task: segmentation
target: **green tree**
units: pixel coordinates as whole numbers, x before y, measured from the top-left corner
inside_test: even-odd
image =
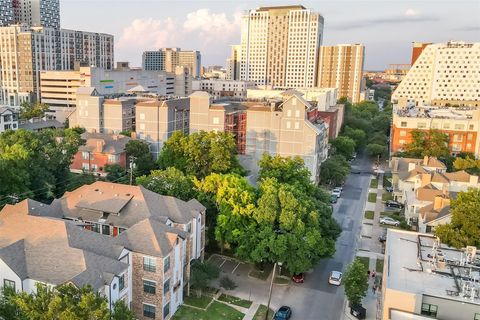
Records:
[[[350,158],[353,154],[355,150],[356,145],[354,140],[346,136],[340,136],[335,139],[331,141],[331,144],[334,149],[334,154],[336,154],[343,155],[346,159]]]
[[[113,307],[113,311],[111,315],[111,320],[134,320],[136,319],[135,315],[132,310],[130,310],[123,300],[118,300],[114,305]]]
[[[335,155],[330,157],[321,164],[320,175],[321,182],[325,184],[336,185],[343,183],[350,172],[350,165],[343,156],[339,155]]]
[[[24,314],[20,311],[15,303],[14,299],[16,294],[13,288],[7,287],[0,287],[0,319],[4,319],[6,320],[10,319],[23,320],[27,320]]]
[[[371,143],[366,146],[366,151],[369,156],[373,157],[382,156],[386,151],[386,147],[383,145],[378,144],[374,143]]]
[[[370,134],[368,138],[368,144],[376,144],[384,146],[388,145],[387,144],[388,139],[387,135],[382,132],[374,132]]]
[[[360,259],[356,258],[347,268],[343,276],[343,284],[345,288],[345,294],[351,305],[357,305],[361,304],[362,300],[366,295],[368,288],[368,278],[367,269]]]
[[[107,174],[105,178],[108,181],[119,183],[127,183],[129,179],[128,176],[127,171],[125,168],[118,164],[107,164],[104,169],[104,170]]]
[[[220,273],[220,269],[215,265],[207,261],[201,262],[196,261],[196,262],[192,264],[190,275],[190,284],[192,289],[195,290],[198,296],[201,296],[203,290],[204,290],[209,286],[210,282],[218,277]]]
[[[448,135],[445,134],[440,131],[431,129],[427,131],[421,130],[416,129],[411,132],[412,141],[405,146],[405,150],[408,155],[419,158],[425,156],[441,157],[448,156],[450,152],[448,147],[449,139]]]
[[[133,162],[134,166],[134,175],[139,176],[149,174],[151,170],[155,169],[155,163],[150,152],[149,145],[145,142],[141,140],[131,140],[126,144],[125,149],[128,159]]]
[[[193,133],[189,135],[184,135],[181,131],[176,131],[165,144],[159,156],[158,163],[161,168],[165,169],[169,167],[174,167],[188,175],[192,175],[200,179],[212,173],[229,173],[233,172],[243,174],[243,170],[239,164],[236,154],[236,145],[235,140],[232,134],[227,132],[208,132],[202,131]]]
[[[136,183],[143,186],[148,189],[159,194],[176,197],[185,201],[187,201],[195,197],[194,185],[191,177],[186,175],[181,171],[172,166],[164,170],[153,170],[150,175],[138,177]]]
[[[34,104],[26,102],[23,102],[20,107],[20,118],[23,119],[30,119],[36,117],[43,117],[48,110],[49,110],[49,106],[43,103],[38,102]]]
[[[462,248],[468,245],[480,247],[480,189],[471,189],[468,191],[459,193],[456,199],[452,200],[451,205],[451,215],[452,213],[451,223],[438,226],[435,230],[435,234],[440,238],[443,243],[458,248]]]
[[[356,149],[359,150],[363,147],[365,146],[366,140],[366,132],[361,129],[354,129],[348,126],[345,126],[343,133],[343,135],[348,137],[352,139],[355,143]]]
[[[480,160],[476,159],[472,156],[468,155],[467,154],[465,158],[463,158],[459,156],[456,157],[453,163],[453,168],[456,170],[464,170],[470,173],[471,174],[480,175]]]

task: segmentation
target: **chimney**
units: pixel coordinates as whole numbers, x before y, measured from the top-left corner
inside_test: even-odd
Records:
[[[428,156],[424,156],[423,165],[425,166],[429,165],[428,164],[429,157]]]
[[[101,152],[103,151],[104,141],[105,140],[97,140],[96,143],[96,152]]]
[[[435,211],[439,211],[449,205],[450,205],[450,199],[444,196],[436,196],[434,200],[434,204],[433,208]]]
[[[469,182],[471,186],[475,186],[478,185],[479,180],[479,176],[475,175],[470,175],[469,180]]]
[[[429,184],[430,182],[431,184],[431,174],[429,173],[422,173],[421,176],[421,186],[419,187],[422,187]]]

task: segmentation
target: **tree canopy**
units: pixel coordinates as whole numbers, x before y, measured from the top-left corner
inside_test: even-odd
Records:
[[[46,114],[44,113],[49,110],[49,106],[43,103],[38,102],[34,104],[26,102],[23,102],[20,107],[20,118],[23,119],[29,119],[38,117],[42,117]]]
[[[453,162],[453,166],[455,170],[464,170],[470,173],[471,174],[480,175],[480,159],[476,159],[472,156],[468,155],[464,158],[457,156]]]
[[[37,133],[21,130],[7,131],[0,135],[0,182],[0,205],[5,203],[6,197],[16,197],[20,200],[28,197],[40,200],[50,199],[56,196],[63,194],[69,182],[69,168],[74,154],[78,151],[78,147],[84,143],[76,129],[46,130]]]
[[[188,175],[192,175],[200,179],[212,173],[226,173],[235,172],[243,175],[243,170],[240,165],[236,156],[236,145],[235,140],[232,134],[227,132],[208,132],[202,131],[193,133],[189,135],[184,135],[181,131],[176,131],[165,144],[159,156],[158,163],[161,168],[165,169],[169,167],[174,167]]]
[[[365,297],[368,289],[368,280],[367,267],[362,263],[360,259],[356,258],[347,268],[343,276],[343,282],[345,289],[345,294],[351,305],[357,305],[361,304],[362,299]]]
[[[450,153],[448,146],[449,140],[449,136],[441,131],[432,129],[427,131],[415,129],[411,131],[411,135],[412,141],[405,145],[405,153],[409,156],[419,158],[425,156],[441,157],[448,156]]]
[[[181,171],[172,166],[164,170],[153,170],[150,175],[138,177],[136,179],[136,183],[143,186],[148,189],[159,194],[176,197],[182,200],[187,201],[195,197],[194,186],[192,179],[192,177],[186,175]]]
[[[480,189],[471,189],[468,191],[459,193],[456,199],[452,200],[451,205],[451,223],[436,227],[435,233],[441,240],[445,244],[458,248],[463,248],[468,245],[480,247]]]
[[[130,161],[133,161],[134,165],[134,169],[133,171],[135,176],[139,176],[149,174],[151,170],[155,169],[155,163],[150,152],[149,145],[145,141],[139,140],[130,140],[125,147],[125,151]]]
[[[331,144],[334,149],[334,154],[344,155],[343,156],[348,159],[352,156],[354,152],[356,147],[356,143],[355,142],[352,138],[345,136],[340,136],[335,139],[331,141]]]
[[[321,165],[320,177],[323,184],[337,185],[343,183],[350,172],[350,165],[342,155],[333,155],[324,161]]]

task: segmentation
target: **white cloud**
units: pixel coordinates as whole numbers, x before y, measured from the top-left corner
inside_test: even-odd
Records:
[[[420,15],[420,12],[416,10],[410,8],[406,10],[405,15],[405,16],[410,17],[415,17]]]
[[[242,16],[237,13],[230,19],[225,13],[213,13],[208,9],[200,9],[188,14],[184,23],[183,24],[184,31],[188,33],[197,33],[204,41],[209,42],[217,40],[226,40],[232,37],[232,35],[240,34],[240,17]]]
[[[163,20],[158,20],[151,18],[146,19],[135,19],[129,26],[125,27],[121,36],[118,42],[118,48],[137,48],[140,50],[157,49],[168,45],[174,35],[173,33],[176,29],[176,23],[170,18]]]

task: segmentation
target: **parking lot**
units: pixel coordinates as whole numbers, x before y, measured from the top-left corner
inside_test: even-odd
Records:
[[[238,261],[233,258],[214,254],[208,260],[212,263],[220,268],[222,273],[229,275],[234,275],[238,277],[247,277],[252,267],[250,264],[243,263]]]

